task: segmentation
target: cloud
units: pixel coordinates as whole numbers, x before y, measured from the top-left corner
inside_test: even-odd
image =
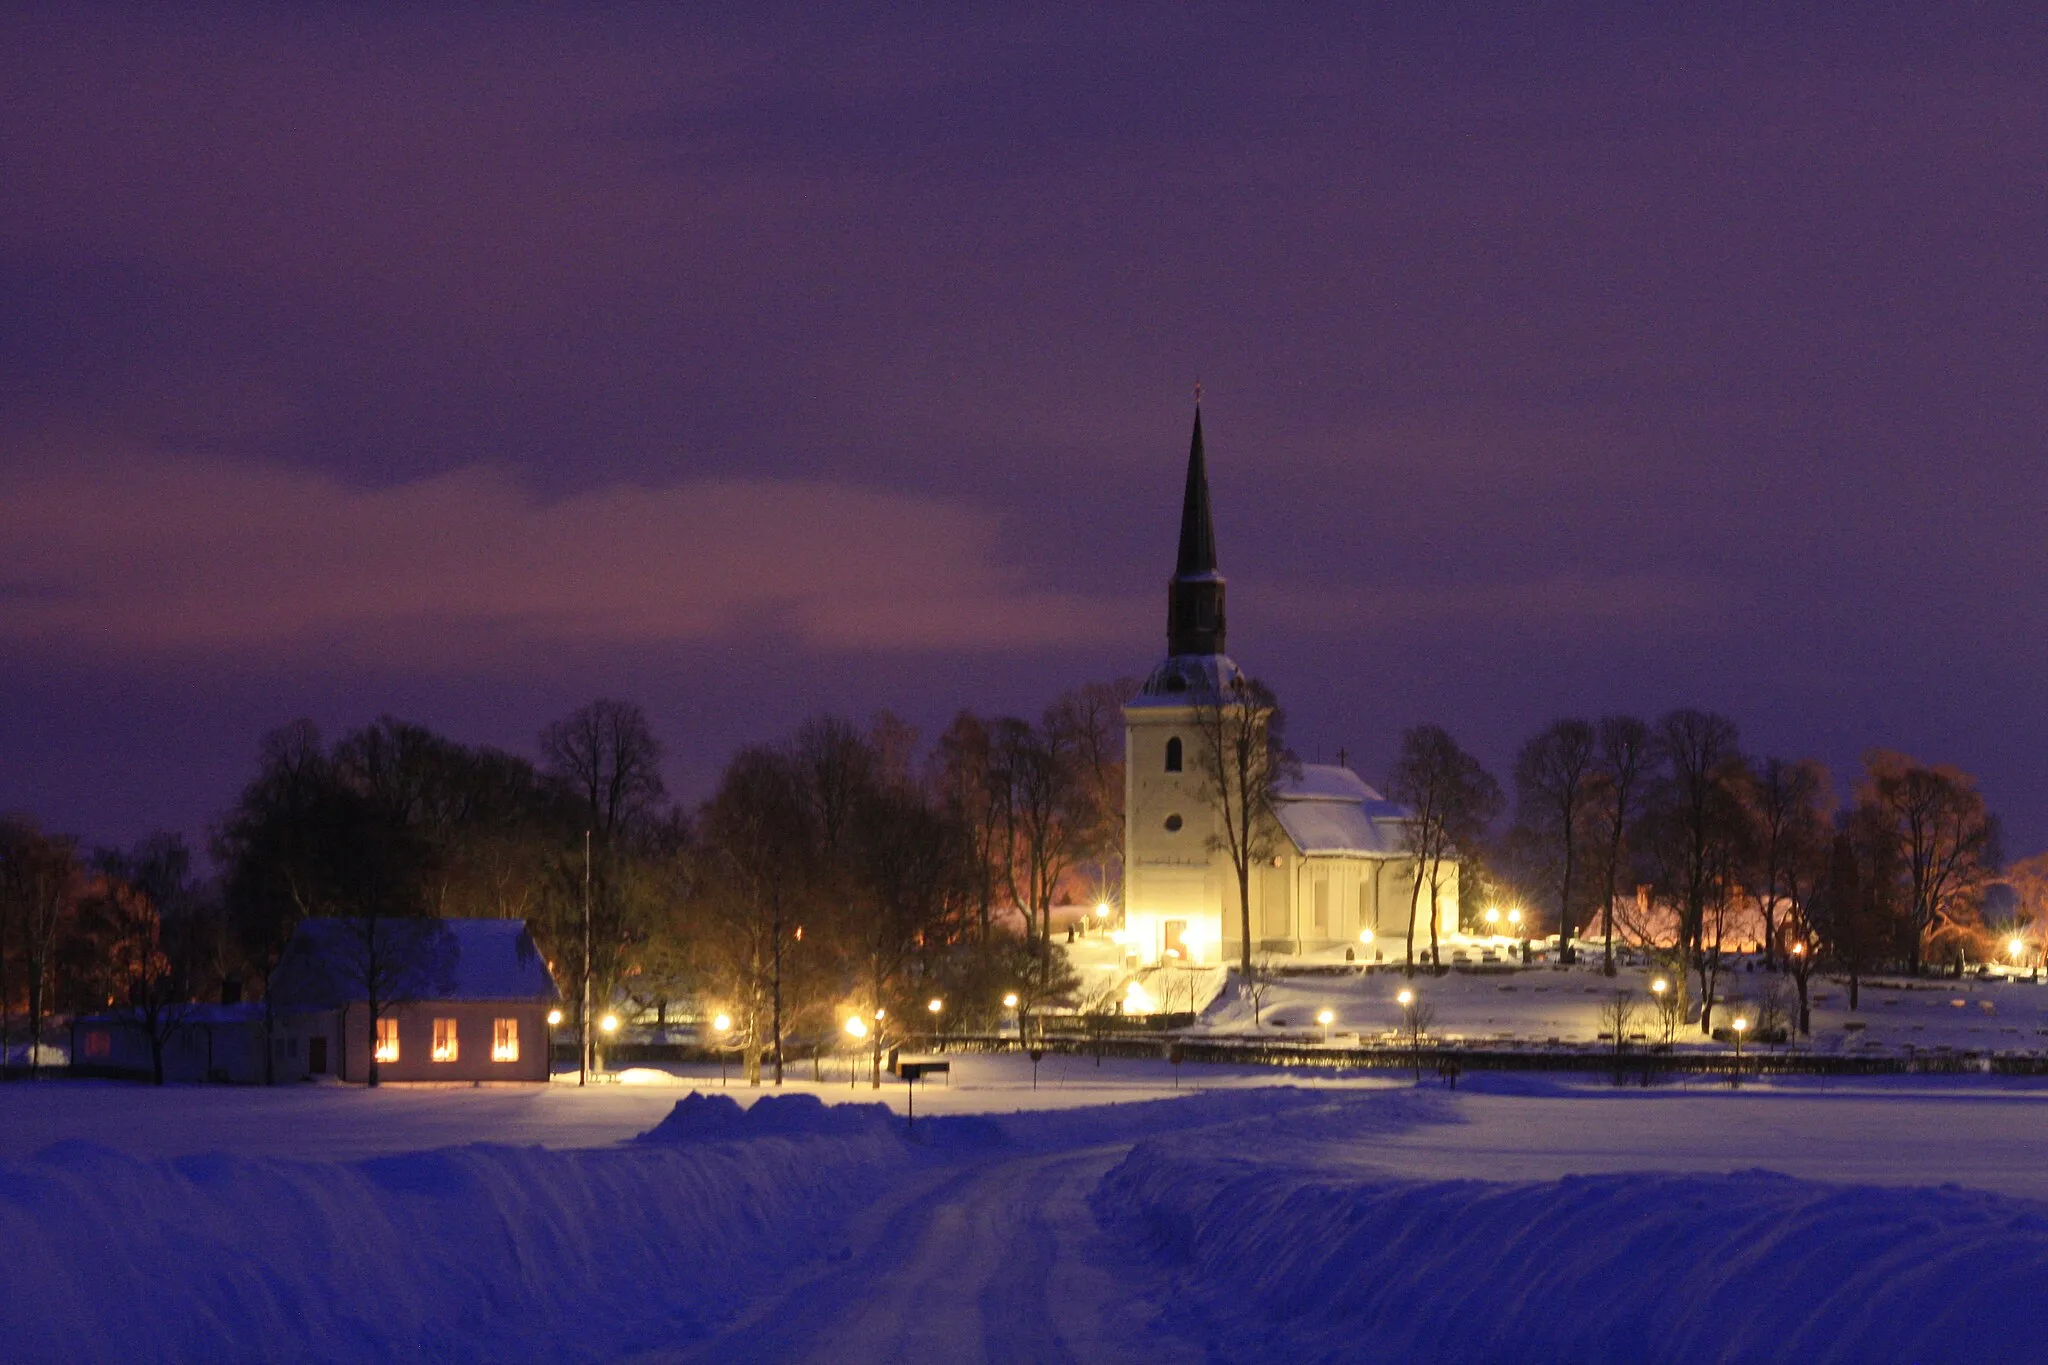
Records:
[[[324,473],[230,459],[127,454],[12,463],[0,476],[0,640],[109,657],[223,654],[247,661],[322,658],[448,668],[473,657],[579,645],[684,643],[737,633],[787,633],[797,644],[824,651],[997,651],[1095,643],[1129,632],[1138,603],[1038,589],[1009,554],[1000,517],[967,501],[894,492],[821,479],[697,479],[656,486],[611,485],[545,498],[503,468],[481,465],[382,487],[356,487]]]

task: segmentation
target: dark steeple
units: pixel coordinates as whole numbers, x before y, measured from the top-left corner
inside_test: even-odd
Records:
[[[1198,402],[1186,477],[1176,570],[1169,584],[1168,642],[1170,655],[1222,655],[1225,647],[1224,580],[1217,571],[1217,559],[1206,472],[1200,410]]]

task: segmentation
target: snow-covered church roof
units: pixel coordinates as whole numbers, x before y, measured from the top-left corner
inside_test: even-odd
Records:
[[[1383,856],[1399,854],[1406,813],[1347,768],[1334,765],[1303,765],[1297,774],[1285,780],[1275,794],[1274,815],[1299,852],[1305,855],[1342,855]]]

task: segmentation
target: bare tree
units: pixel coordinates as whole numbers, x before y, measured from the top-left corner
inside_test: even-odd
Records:
[[[1619,879],[1625,863],[1627,833],[1638,816],[1643,781],[1653,764],[1649,728],[1636,717],[1616,715],[1603,718],[1598,724],[1600,797],[1605,836],[1601,862],[1602,890],[1603,974],[1612,977],[1616,970],[1614,960],[1614,905],[1620,892]]]
[[[1538,863],[1555,889],[1561,961],[1575,961],[1576,894],[1584,895],[1577,879],[1583,859],[1583,846],[1595,808],[1598,781],[1597,740],[1594,727],[1583,720],[1561,718],[1525,744],[1516,760],[1515,777],[1518,825],[1531,846],[1538,851]]]
[[[1095,868],[1094,890],[1101,901],[1121,901],[1125,766],[1122,708],[1139,690],[1136,680],[1127,678],[1108,683],[1091,683],[1062,696],[1045,712],[1044,728],[1061,736],[1061,743],[1072,755],[1085,813],[1082,823],[1079,858]]]
[[[998,775],[989,725],[969,712],[961,710],[940,737],[935,748],[931,781],[941,799],[970,836],[977,932],[984,944],[991,936],[994,899],[998,886],[1008,883],[1008,851],[1001,843],[1009,822],[1007,777]]]
[[[1747,809],[1741,798],[1747,772],[1734,722],[1715,714],[1682,708],[1663,717],[1656,728],[1656,751],[1662,766],[1645,819],[1652,825],[1663,885],[1678,913],[1677,944],[1684,963],[1701,980],[1701,1031],[1710,1035],[1714,987],[1720,968],[1720,935],[1708,936],[1710,912],[1716,928],[1722,923],[1732,881],[1743,864],[1748,832]]]
[[[1051,916],[1058,889],[1082,849],[1091,815],[1069,736],[1049,727],[1035,728],[1013,721],[998,723],[998,768],[1005,782],[1011,854],[1008,860],[1008,890],[1025,917],[1026,938],[1038,944],[1042,955],[1050,950]]]
[[[65,926],[75,915],[85,887],[72,839],[44,834],[25,817],[13,816],[0,821],[0,895],[8,902],[27,979],[28,1067],[31,1077],[37,1073],[43,1028],[56,982],[56,964]]]
[[[1408,809],[1402,837],[1415,866],[1408,927],[1405,972],[1413,976],[1417,918],[1424,886],[1429,889],[1430,963],[1440,966],[1440,903],[1449,865],[1454,866],[1462,851],[1477,849],[1505,802],[1498,783],[1474,757],[1462,750],[1442,727],[1424,724],[1407,730],[1389,785],[1389,797]]]
[[[1832,846],[1831,799],[1825,768],[1810,759],[1790,762],[1771,757],[1762,764],[1749,788],[1757,853],[1758,899],[1765,920],[1767,950],[1793,977],[1798,994],[1798,1032],[1811,1035],[1809,983],[1822,944],[1815,925],[1812,901],[1818,884],[1825,878]]]
[[[657,810],[667,794],[660,774],[661,748],[642,709],[630,702],[601,698],[547,727],[539,738],[547,769],[570,786],[584,802],[595,837],[609,844],[621,831]]]
[[[1247,980],[1252,974],[1254,945],[1250,909],[1250,870],[1255,864],[1273,855],[1280,833],[1271,809],[1277,792],[1300,768],[1284,742],[1284,715],[1272,691],[1258,680],[1235,675],[1218,691],[1209,691],[1195,698],[1193,721],[1197,739],[1195,760],[1220,832],[1211,836],[1211,848],[1228,854],[1237,884],[1240,913],[1240,975]]]
[[[1986,883],[1996,872],[2001,855],[1997,819],[1989,813],[1972,777],[1952,767],[1922,765],[1898,753],[1878,749],[1865,757],[1864,800],[1890,817],[1905,880],[1902,910],[1910,937],[1907,943],[1910,970],[1920,972],[1924,947],[1934,936],[1960,931],[1974,915]]]
[[[1632,992],[1623,989],[1613,991],[1600,1005],[1598,1016],[1600,1031],[1608,1035],[1614,1044],[1617,1084],[1621,1078],[1623,1058],[1630,1031],[1633,1027],[1637,1011],[1637,1002]]]

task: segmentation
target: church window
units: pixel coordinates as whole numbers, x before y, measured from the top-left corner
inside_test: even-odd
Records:
[[[396,1063],[400,1057],[398,1023],[396,1018],[385,1016],[378,1018],[373,1053],[375,1060],[380,1063]]]
[[[492,1056],[493,1062],[516,1062],[519,1058],[519,1044],[517,1020],[513,1018],[496,1018],[494,1022]]]
[[[1183,741],[1177,736],[1168,739],[1165,752],[1165,771],[1171,773],[1179,773],[1183,771]]]
[[[459,1058],[459,1048],[457,1024],[456,1019],[436,1018],[433,1022],[432,1060],[436,1062],[456,1062]]]
[[[1164,823],[1165,829],[1170,833],[1178,832],[1183,827],[1183,821],[1181,816],[1177,814],[1169,814]]]

